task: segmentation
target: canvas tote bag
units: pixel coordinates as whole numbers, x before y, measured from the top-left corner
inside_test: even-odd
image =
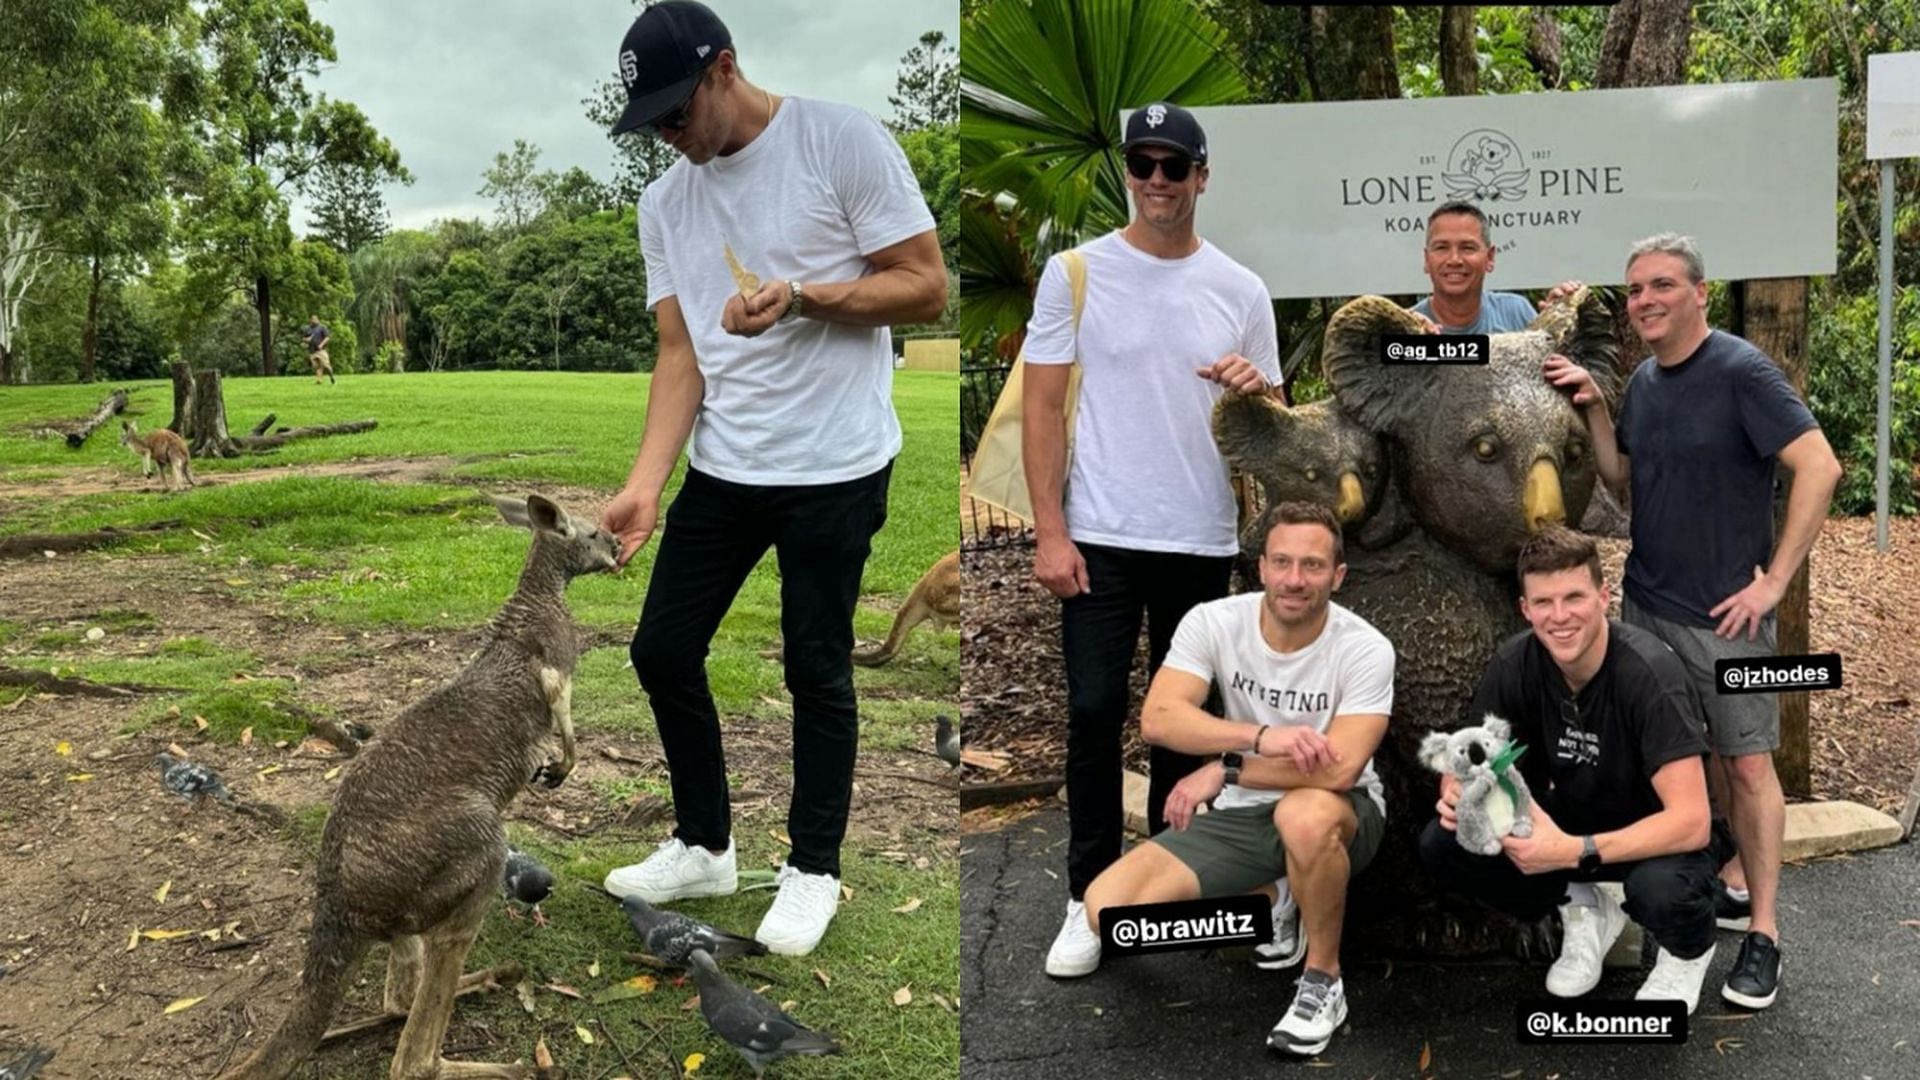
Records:
[[[970,497],[1029,522],[1034,519],[1023,461],[1023,384],[1027,367],[1023,353],[1012,369],[980,436],[970,469]],[[1068,472],[1070,471],[1077,404],[1082,368],[1078,360],[1077,333],[1085,299],[1086,271],[1084,256],[1079,250],[1069,250],[1061,256],[1070,284],[1076,357],[1070,366],[1065,404]]]

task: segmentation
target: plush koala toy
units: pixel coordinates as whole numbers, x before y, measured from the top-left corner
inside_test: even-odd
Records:
[[[1524,778],[1513,765],[1525,748],[1510,743],[1510,723],[1489,713],[1480,726],[1464,728],[1451,734],[1435,733],[1427,736],[1421,745],[1420,760],[1437,773],[1454,775],[1463,787],[1456,811],[1458,841],[1466,850],[1483,855],[1501,854],[1501,838],[1508,835],[1524,838],[1532,835],[1531,796]]]

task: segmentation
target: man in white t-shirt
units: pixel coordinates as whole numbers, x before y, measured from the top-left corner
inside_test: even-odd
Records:
[[[1136,216],[1126,228],[1085,244],[1086,291],[1076,336],[1068,277],[1058,256],[1048,262],[1039,285],[1025,343],[1024,456],[1036,531],[1035,576],[1062,601],[1062,644],[1068,683],[1067,784],[1070,829],[1067,914],[1046,962],[1050,974],[1075,969],[1088,946],[1082,900],[1086,886],[1120,855],[1124,828],[1122,738],[1130,710],[1129,679],[1144,616],[1148,631],[1150,675],[1157,670],[1179,621],[1194,604],[1226,595],[1238,546],[1229,468],[1211,437],[1211,410],[1225,390],[1260,393],[1280,381],[1274,315],[1262,279],[1195,234],[1193,208],[1206,187],[1208,154],[1204,132],[1189,111],[1161,102],[1137,110],[1128,119],[1123,147]],[[1173,785],[1202,762],[1167,748],[1153,749],[1147,814],[1153,832],[1165,827],[1164,804]],[[1064,407],[1070,363],[1082,366],[1070,474],[1065,481]]]
[[[1271,507],[1261,521],[1265,539],[1258,569],[1264,590],[1199,604],[1183,619],[1147,697],[1142,722],[1148,740],[1188,753],[1219,756],[1178,783],[1167,804],[1170,829],[1137,846],[1093,882],[1086,892],[1086,924],[1094,932],[1105,908],[1272,890],[1275,876],[1285,875],[1300,911],[1307,943],[1306,966],[1291,1007],[1267,1038],[1276,1049],[1309,1056],[1321,1052],[1347,1016],[1339,958],[1347,885],[1375,854],[1384,829],[1385,797],[1371,760],[1387,730],[1393,695],[1395,653],[1386,636],[1330,598],[1346,576],[1341,533],[1333,511],[1316,503],[1284,502]],[[1211,687],[1218,687],[1224,702],[1224,720],[1202,709]],[[1087,974],[1099,966],[1098,936],[1091,954],[1075,974]]]
[[[669,767],[677,824],[672,837],[644,862],[608,874],[607,891],[656,903],[735,892],[737,875],[720,726],[704,668],[709,643],[742,584],[771,545],[779,558],[786,684],[794,700],[794,781],[787,826],[793,845],[774,901],[755,935],[775,952],[800,956],[816,946],[840,902],[839,853],[849,811],[858,729],[851,660],[853,613],[871,540],[886,518],[889,471],[903,439],[892,405],[890,324],[933,321],[944,308],[947,286],[933,220],[904,154],[875,118],[851,106],[776,96],[744,79],[728,30],[711,10],[690,0],[669,0],[644,10],[627,32],[618,61],[630,101],[614,133],[640,130],[683,155],[640,196],[639,230],[659,342],[639,453],[624,488],[603,511],[601,526],[622,537],[622,565],[653,535],[666,482],[691,435],[686,476],[672,505],[630,652],[638,679],[649,697]],[[730,267],[729,251],[761,284],[748,295]]]

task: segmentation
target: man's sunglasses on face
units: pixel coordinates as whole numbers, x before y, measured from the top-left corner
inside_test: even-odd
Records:
[[[652,121],[640,125],[639,131],[656,139],[664,138],[664,131],[671,129],[675,131],[682,130],[688,125],[693,102],[705,80],[704,75],[695,84],[693,92],[675,108]]]
[[[1183,183],[1190,174],[1194,164],[1193,159],[1183,156],[1172,156],[1164,158],[1156,158],[1143,154],[1127,154],[1125,159],[1128,172],[1136,179],[1143,182],[1151,179],[1157,167],[1169,183]]]

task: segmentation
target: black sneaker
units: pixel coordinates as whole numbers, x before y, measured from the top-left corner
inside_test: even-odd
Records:
[[[1724,880],[1716,879],[1715,915],[1718,927],[1727,930],[1746,931],[1750,928],[1751,900],[1737,900],[1729,890]]]
[[[1739,953],[1723,987],[1722,996],[1728,1002],[1751,1009],[1764,1009],[1776,998],[1781,956],[1776,943],[1761,932],[1749,932],[1743,940]]]

